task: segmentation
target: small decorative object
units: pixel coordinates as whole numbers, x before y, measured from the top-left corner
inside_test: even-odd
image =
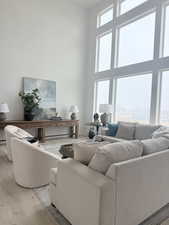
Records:
[[[77,119],[77,115],[76,115],[79,111],[78,107],[76,105],[72,105],[70,108],[69,112],[72,113],[71,116],[71,120],[76,120]]]
[[[93,139],[95,136],[94,128],[90,128],[88,135],[89,139]]]
[[[113,105],[107,104],[100,104],[99,109],[100,113],[103,113],[100,118],[101,118],[101,122],[104,127],[106,126],[108,122],[111,122],[111,114],[113,111]]]
[[[33,91],[29,93],[21,92],[20,91],[19,95],[21,98],[22,102],[24,106],[24,119],[27,121],[31,121],[33,120],[35,115],[35,111],[39,109],[39,104],[41,100],[41,98],[39,96],[39,90],[37,89],[33,89],[35,90],[31,90]]]
[[[96,113],[94,115],[94,122],[100,121],[99,120],[99,115],[100,114]]]
[[[5,103],[1,103],[0,106],[0,121],[3,121],[7,119],[6,113],[10,112],[9,111],[9,108],[7,104]]]

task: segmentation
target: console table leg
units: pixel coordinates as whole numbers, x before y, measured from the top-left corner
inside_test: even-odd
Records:
[[[75,128],[75,138],[78,139],[79,137],[79,125],[76,125]]]
[[[43,143],[45,142],[45,128],[38,128],[38,140]]]
[[[70,138],[73,138],[74,132],[74,127],[70,127]]]

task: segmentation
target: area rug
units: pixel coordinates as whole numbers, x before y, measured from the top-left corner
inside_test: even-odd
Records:
[[[34,192],[35,194],[43,205],[47,211],[50,215],[53,221],[53,223],[56,223],[56,225],[71,225],[64,217],[59,211],[50,204],[49,193],[49,186],[45,186],[47,187],[37,188],[39,189],[34,189]]]
[[[35,194],[51,216],[54,223],[61,225],[71,225],[57,209],[50,205],[49,192],[49,186],[45,186],[47,187],[37,188],[39,189],[34,189],[34,192]],[[169,204],[165,206],[156,213],[146,220],[140,224],[138,225],[169,225]]]

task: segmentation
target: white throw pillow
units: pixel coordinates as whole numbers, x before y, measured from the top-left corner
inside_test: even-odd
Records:
[[[143,145],[143,155],[146,155],[161,151],[169,149],[169,139],[168,139],[164,137],[160,137],[160,138],[153,139],[149,139],[142,141]]]
[[[129,140],[133,140],[134,138],[136,123],[135,123],[119,122],[119,125],[118,130],[116,136],[116,138],[124,139]]]
[[[161,127],[153,132],[152,137],[152,138],[167,137],[169,138],[169,127],[161,126],[163,127]]]
[[[110,143],[105,141],[103,142],[101,142],[97,143],[99,142],[83,143],[77,143],[73,144],[74,158],[76,160],[82,162],[80,163],[88,164],[94,155],[95,153],[98,149],[98,147],[108,144]]]
[[[155,125],[141,124],[136,124],[135,135],[135,139],[140,140],[149,139],[153,138],[152,137],[153,132],[159,128],[160,127],[159,125]]]
[[[108,169],[112,163],[115,163],[127,160],[141,156],[143,151],[143,144],[139,141],[123,141],[125,142],[120,142],[106,145],[98,149],[95,154],[91,160],[89,164],[89,167],[101,173],[105,174]]]

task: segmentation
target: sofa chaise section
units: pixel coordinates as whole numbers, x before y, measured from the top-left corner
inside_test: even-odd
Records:
[[[110,167],[106,175],[101,174],[78,162],[72,159],[63,160],[58,162],[58,168],[55,172],[55,194],[51,196],[51,201],[62,214],[74,225],[138,225],[169,202],[169,193],[168,189],[169,185],[169,149],[161,152],[114,164]]]

